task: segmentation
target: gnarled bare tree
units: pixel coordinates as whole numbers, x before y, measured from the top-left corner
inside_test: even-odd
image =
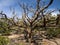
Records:
[[[36,0],[36,10],[32,11],[27,5],[23,4],[24,5],[19,4],[23,9],[24,11],[22,17],[24,23],[26,28],[26,31],[28,31],[28,34],[26,34],[30,36],[29,37],[28,39],[31,39],[29,41],[31,44],[32,40],[32,34],[35,28],[37,27],[41,27],[42,26],[37,26],[38,19],[39,21],[42,15],[44,18],[44,28],[46,25],[45,18],[43,12],[44,14],[44,12],[53,2],[53,0],[49,0],[51,1],[46,5],[41,8],[40,4],[41,0]],[[29,18],[28,13],[28,11],[34,12],[33,15],[33,17],[31,18]],[[27,29],[28,28],[30,29]]]

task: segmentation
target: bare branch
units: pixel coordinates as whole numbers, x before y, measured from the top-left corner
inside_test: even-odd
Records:
[[[36,7],[37,5],[37,10],[36,10],[37,12],[40,8],[40,6],[39,5],[41,0],[37,0],[37,4]]]
[[[34,14],[35,16],[32,21],[32,23],[38,18],[41,12],[43,12],[43,10],[44,10],[50,6],[53,2],[53,0],[50,0],[49,4],[40,10],[34,13],[36,14]],[[36,3],[39,4],[39,2]],[[39,6],[38,5],[38,7],[39,7]]]
[[[47,5],[38,12],[40,12],[44,10],[50,6],[53,2],[53,0],[50,0],[49,4]]]

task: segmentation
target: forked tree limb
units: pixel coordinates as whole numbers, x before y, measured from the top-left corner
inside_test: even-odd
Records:
[[[37,15],[33,18],[32,22],[34,22],[39,16],[41,12],[42,12],[50,6],[53,2],[53,0],[50,0],[49,4],[38,11],[34,13],[36,14],[33,15]],[[37,3],[38,3],[38,2],[37,1]]]

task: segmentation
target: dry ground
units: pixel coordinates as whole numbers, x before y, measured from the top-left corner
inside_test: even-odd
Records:
[[[9,39],[11,39],[10,45],[30,45],[24,41],[26,40],[20,40],[19,37],[23,37],[23,33],[22,35],[16,34],[8,36]],[[55,42],[45,39],[43,39],[42,45],[57,45]],[[55,41],[60,45],[60,38],[55,38]],[[32,43],[32,45],[33,45],[33,44]]]

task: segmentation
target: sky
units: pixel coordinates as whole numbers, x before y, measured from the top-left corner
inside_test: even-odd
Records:
[[[34,6],[36,2],[36,0],[0,0],[0,11],[4,11],[2,12],[5,13],[8,17],[12,17],[13,15],[12,14],[13,10],[11,9],[14,9],[16,13],[17,16],[20,17],[21,17],[22,13],[22,8],[20,8],[20,5],[19,7],[18,2],[21,3],[25,3],[29,5],[33,4]],[[54,0],[52,4],[48,9],[48,10],[57,9],[57,8],[60,9],[60,0]],[[52,13],[53,15],[59,13],[58,11],[54,11],[56,12]],[[49,1],[45,0],[43,1],[47,1],[47,2]]]

